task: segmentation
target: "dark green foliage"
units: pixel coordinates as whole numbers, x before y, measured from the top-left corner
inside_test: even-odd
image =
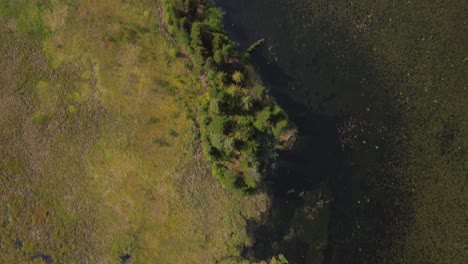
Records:
[[[267,106],[261,111],[257,113],[255,122],[254,123],[255,128],[263,132],[267,129],[268,129],[270,122],[269,123],[271,116],[272,118],[272,113],[269,106]]]
[[[226,44],[222,46],[221,54],[225,57],[226,57],[230,56],[234,49],[232,44]]]
[[[220,11],[216,8],[214,7],[212,7],[207,10],[206,15],[205,21],[209,28],[214,31],[221,31],[223,30],[222,19],[222,15]]]
[[[202,43],[201,38],[201,32],[203,24],[200,22],[195,22],[191,25],[190,42],[191,46],[194,50],[199,49]]]
[[[221,50],[215,50],[213,56],[214,61],[218,64],[221,64],[224,60],[224,58]]]
[[[208,127],[209,131],[215,134],[224,134],[226,128],[227,122],[227,121],[226,117],[219,115],[213,117],[211,122]]]
[[[242,97],[242,106],[245,111],[250,111],[252,108],[254,104],[254,99],[249,95]]]
[[[253,96],[258,99],[262,99],[264,97],[265,93],[266,92],[264,87],[260,85],[256,85],[252,87],[251,90]]]
[[[280,121],[279,121],[276,125],[273,130],[273,133],[276,135],[274,136],[279,136],[287,129],[288,125],[288,120],[284,119]]]
[[[190,38],[188,33],[184,31],[183,32],[179,32],[177,35],[179,40],[181,44],[188,46],[190,43]]]
[[[211,100],[209,107],[209,113],[215,115],[216,115],[220,113],[220,109],[219,102],[217,99],[212,99],[214,100]]]
[[[195,66],[205,70],[209,80],[208,92],[201,105],[200,120],[202,147],[204,153],[212,163],[212,173],[219,181],[224,188],[245,194],[250,193],[258,187],[262,179],[262,174],[269,163],[274,162],[275,155],[270,154],[279,145],[281,136],[288,128],[287,118],[282,109],[273,102],[266,94],[265,88],[259,84],[252,87],[245,86],[249,81],[241,55],[236,52],[233,44],[226,35],[223,29],[221,12],[213,6],[211,2],[199,0],[173,1],[165,1],[166,21],[171,31],[191,53]]]
[[[222,34],[218,33],[215,33],[214,35],[212,47],[213,47],[213,50],[221,50],[224,42],[226,41],[226,36]]]
[[[211,86],[208,91],[208,93],[210,97],[210,99],[212,99],[216,98],[218,94],[218,90],[217,87],[213,86]]]
[[[216,64],[221,64],[226,57],[233,51],[233,47],[232,43],[223,31],[222,16],[221,12],[209,2],[193,0],[176,0],[172,1],[164,0],[165,15],[165,21],[169,28],[169,32],[173,35],[184,45],[188,47],[195,64],[200,65],[206,62],[211,57]]]
[[[218,86],[223,87],[225,85],[227,77],[227,74],[225,72],[221,71],[219,71],[216,76],[216,78],[215,82]]]
[[[230,170],[224,166],[219,164],[214,164],[212,168],[212,172],[213,176],[215,176],[221,184],[223,188],[231,190],[235,190],[236,188],[236,180],[237,182],[239,176],[232,170]]]
[[[283,256],[285,255],[279,254],[276,258],[272,259],[271,263],[280,264],[287,264],[289,263],[287,259]],[[274,259],[274,263],[273,261]]]

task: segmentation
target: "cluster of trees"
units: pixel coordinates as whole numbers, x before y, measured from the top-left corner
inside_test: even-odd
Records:
[[[284,111],[268,96],[264,87],[249,77],[245,62],[241,60],[247,56],[242,56],[234,50],[234,44],[225,34],[222,23],[222,13],[208,1],[198,0],[172,0],[165,2],[165,19],[170,31],[184,46],[190,53],[195,64],[203,68],[208,78],[208,91],[203,99],[199,120],[203,150],[206,156],[212,164],[212,172],[224,188],[246,194],[255,191],[261,182],[262,178],[269,166],[276,159],[276,150],[281,144],[286,134],[293,130]]]
[[[165,21],[168,26],[169,31],[184,47],[188,49],[195,64],[201,65],[206,64],[206,67],[212,67],[221,66],[231,57],[235,54],[234,46],[232,42],[225,34],[222,22],[222,13],[214,6],[210,2],[202,0],[167,0],[164,2],[165,16]]]

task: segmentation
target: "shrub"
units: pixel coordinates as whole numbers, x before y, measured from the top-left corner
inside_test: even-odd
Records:
[[[255,132],[255,131],[252,124],[251,125],[245,126],[238,126],[235,131],[234,133],[234,137],[240,141],[245,142],[249,142],[250,139],[254,136]]]
[[[256,115],[256,120],[254,124],[258,127],[260,131],[264,131],[269,127],[270,123],[270,118],[272,117],[272,113],[269,106],[266,107]]]
[[[243,115],[245,116],[240,116],[238,120],[238,124],[242,125],[243,126],[252,126],[250,125],[254,122],[254,118],[252,116],[248,115]]]
[[[251,88],[251,91],[253,96],[258,99],[262,99],[264,96],[266,91],[264,87],[260,85],[255,85],[255,86]]]
[[[274,117],[279,119],[283,117],[285,117],[285,113],[284,112],[278,105],[274,105],[272,108],[272,116],[274,116]]]
[[[218,89],[214,86],[212,86],[208,89],[208,93],[211,99],[213,99],[217,98],[218,93]]]
[[[254,103],[254,99],[250,96],[244,96],[242,99],[242,105],[243,109],[247,111],[251,110],[251,107],[252,109]]]
[[[228,121],[226,117],[221,115],[217,115],[213,116],[212,120],[208,127],[211,132],[217,134],[223,134],[227,124],[227,120]]]
[[[239,84],[243,82],[245,78],[243,74],[239,71],[235,71],[232,76],[233,81]]]
[[[174,130],[172,129],[168,129],[167,132],[167,134],[171,136],[176,137],[178,136],[178,133]]]
[[[226,84],[227,74],[225,72],[221,71],[219,71],[216,76],[216,84],[221,87],[222,87]]]
[[[270,262],[270,264],[287,264],[289,263],[287,259],[283,256],[285,255],[280,254],[276,257],[273,257]]]
[[[233,137],[229,137],[229,136],[225,138],[223,146],[224,151],[228,156],[231,155],[235,148],[235,141]]]
[[[205,15],[205,21],[208,26],[211,30],[218,31],[222,31],[223,29],[222,18],[222,14],[217,8],[213,7],[212,7],[208,9]]]
[[[239,178],[239,177],[236,171],[231,170],[227,170],[223,172],[225,173],[221,179],[219,179],[221,184],[224,189],[231,190],[237,190],[237,182]]]
[[[217,149],[221,152],[224,152],[224,142],[226,138],[227,137],[223,134],[214,133],[209,136],[210,142],[213,147]]]
[[[215,68],[215,67],[214,63],[213,58],[209,57],[205,60],[204,69],[206,70],[210,70],[214,68]]]
[[[224,90],[219,90],[216,98],[220,103],[220,108],[222,108],[222,105],[226,104],[229,96],[227,94]]]
[[[279,121],[276,125],[273,130],[275,137],[279,137],[286,129],[288,126],[288,120],[284,119],[280,121]]]
[[[209,70],[207,73],[208,79],[209,77],[210,81],[214,81],[216,77],[216,71],[212,70]]]
[[[176,8],[172,5],[168,3],[166,5],[166,14],[164,18],[165,22],[169,25],[171,26],[175,24],[175,22],[177,19],[177,13]]]
[[[210,161],[214,162],[220,160],[221,156],[221,154],[211,143],[209,139],[206,136],[202,137],[201,144],[203,152],[208,159]]]
[[[245,184],[248,189],[255,189],[257,186],[260,179],[259,174],[254,172],[255,173],[246,173],[244,176],[244,182]]]
[[[233,51],[233,46],[230,44],[226,44],[224,45],[223,46],[222,51],[222,55],[225,57],[229,57]]]
[[[185,31],[185,28],[189,26],[189,21],[188,23],[187,17],[181,17],[178,21],[178,27],[180,31]]]
[[[223,44],[223,43],[225,40],[225,36],[221,34],[217,33],[215,33],[213,38],[212,45],[214,51],[221,51]]]
[[[212,173],[215,178],[217,178],[223,188],[229,190],[235,190],[236,188],[236,182],[238,177],[236,172],[229,170],[224,166],[220,164],[216,163],[212,165]]]
[[[243,151],[243,154],[249,157],[256,158],[260,149],[261,143],[256,139],[250,139],[249,143],[246,146]]]
[[[177,49],[173,48],[172,47],[169,51],[169,54],[173,57],[178,57],[179,55],[179,51]]]
[[[178,33],[177,36],[178,39],[183,45],[188,46],[190,45],[190,38],[187,32],[183,31],[182,31]]]
[[[195,51],[200,50],[202,45],[201,34],[203,24],[199,22],[194,22],[191,27],[190,38],[190,42],[191,48]]]
[[[77,111],[77,107],[73,105],[69,105],[71,106],[68,106],[66,112],[68,113],[66,114],[72,115],[76,113]]]
[[[210,114],[216,115],[220,113],[219,102],[219,101],[215,99],[210,102],[209,111]]]
[[[213,55],[213,59],[215,63],[219,65],[223,63],[224,62],[224,58],[221,50],[215,50],[214,54]]]
[[[225,177],[226,167],[222,165],[215,163],[212,167],[212,172],[213,176],[214,176],[219,180],[223,179]]]

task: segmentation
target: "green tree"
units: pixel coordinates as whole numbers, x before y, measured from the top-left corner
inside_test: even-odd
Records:
[[[214,7],[210,7],[206,12],[205,17],[205,21],[211,30],[218,31],[222,31],[223,29],[222,18],[222,14],[219,9],[218,9]]]
[[[262,99],[265,94],[265,88],[261,85],[256,85],[251,88],[252,95],[257,99]]]
[[[244,76],[240,71],[235,71],[232,75],[232,80],[238,84],[240,84],[244,81],[245,77]]]
[[[219,65],[223,63],[224,62],[224,58],[221,50],[215,50],[213,54],[213,59],[215,63]]]
[[[221,71],[219,71],[216,76],[216,84],[221,87],[222,87],[226,84],[227,74],[225,72]]]
[[[213,116],[212,120],[208,127],[211,132],[217,134],[223,134],[224,132],[228,121],[226,117],[221,115],[216,115],[214,116]]]
[[[254,101],[254,99],[250,96],[247,95],[242,98],[242,106],[245,110],[249,111],[253,107]]]
[[[284,119],[278,122],[277,123],[273,130],[275,137],[279,137],[286,129],[288,125],[288,120]]]
[[[190,35],[190,42],[192,49],[196,50],[202,45],[201,36],[203,24],[200,22],[194,22],[192,25]]]
[[[287,260],[284,256],[285,255],[279,254],[278,256],[271,259],[270,264],[289,264],[289,262]]]

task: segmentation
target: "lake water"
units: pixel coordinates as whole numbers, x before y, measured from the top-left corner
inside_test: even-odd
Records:
[[[265,38],[266,42],[252,55],[253,64],[271,94],[285,110],[298,127],[299,137],[293,149],[281,154],[277,174],[269,177],[269,187],[273,203],[271,210],[260,223],[252,222],[251,229],[257,243],[251,248],[245,249],[245,255],[252,258],[264,259],[276,254],[284,254],[291,263],[318,263],[336,261],[335,252],[353,241],[339,241],[329,235],[330,224],[341,225],[335,218],[344,215],[342,208],[351,207],[363,196],[358,178],[361,171],[365,171],[377,157],[378,140],[365,133],[365,120],[375,118],[379,113],[378,106],[365,91],[372,78],[373,71],[351,40],[351,36],[323,15],[314,15],[301,0],[282,1],[278,0],[216,0],[216,4],[225,12],[225,26],[231,38],[239,43],[239,50],[244,50],[258,39]],[[352,152],[342,144],[357,145]],[[346,131],[346,127],[351,127],[348,134],[338,132]],[[362,148],[366,144],[373,147]]]

